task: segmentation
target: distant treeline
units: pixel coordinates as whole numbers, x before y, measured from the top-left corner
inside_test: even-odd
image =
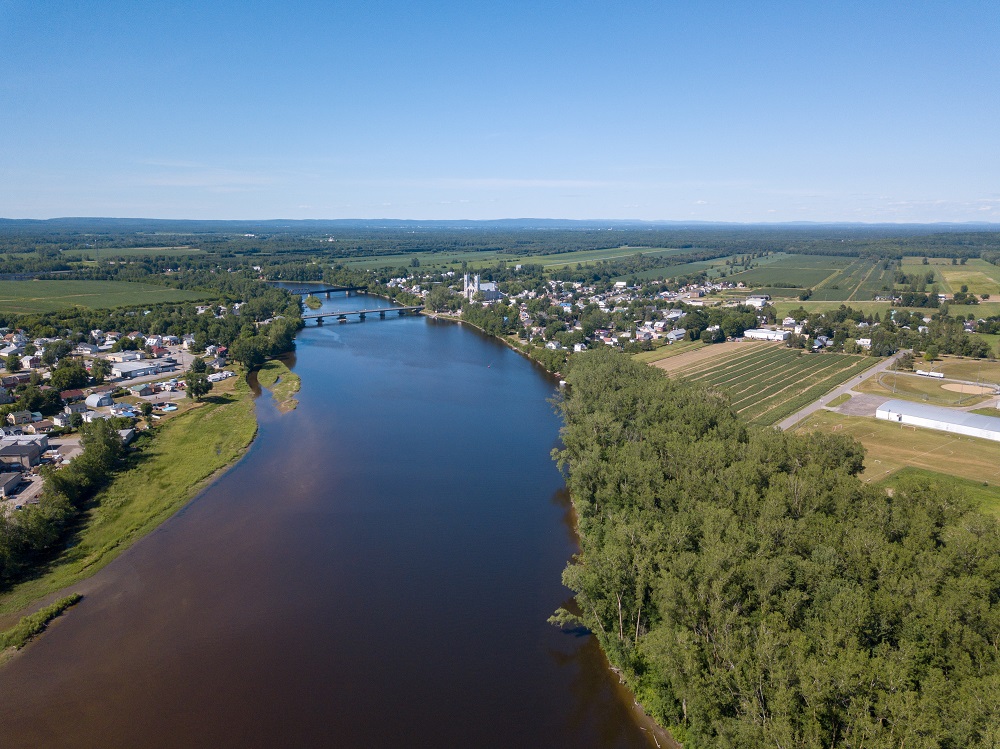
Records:
[[[579,523],[581,551],[564,573],[564,581],[576,594],[576,611],[559,610],[553,620],[562,624],[580,622],[592,631],[645,708],[674,732],[686,748],[735,747],[996,747],[1000,742],[1000,535],[997,520],[979,513],[965,497],[918,482],[901,483],[893,495],[859,480],[864,448],[847,438],[821,434],[797,435],[748,427],[735,417],[722,394],[669,378],[622,355],[599,349],[572,359],[558,462],[565,468]]]
[[[89,219],[63,219],[48,221],[0,221],[0,250],[8,256],[0,265],[0,273],[39,271],[39,263],[52,270],[66,269],[62,250],[89,251],[102,258],[114,256],[114,249],[191,246],[220,257],[302,255],[329,258],[373,257],[414,252],[490,252],[515,255],[545,254],[623,247],[651,248],[662,247],[714,252],[713,256],[780,251],[810,254],[897,258],[905,256],[968,257],[1000,257],[1000,228],[971,231],[964,227],[936,225],[678,225],[581,222],[540,221],[478,222],[307,222],[238,222]]]

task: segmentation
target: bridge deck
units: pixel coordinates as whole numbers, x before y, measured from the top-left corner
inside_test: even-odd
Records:
[[[316,319],[330,317],[345,317],[355,315],[385,314],[391,312],[397,312],[401,313],[418,311],[423,309],[422,305],[406,306],[367,309],[359,310],[347,310],[323,312],[318,312],[302,315],[302,319]]]

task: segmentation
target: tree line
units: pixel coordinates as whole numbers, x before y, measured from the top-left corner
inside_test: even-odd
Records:
[[[644,707],[690,749],[709,747],[991,747],[1000,745],[1000,542],[997,520],[979,513],[958,491],[941,491],[919,481],[902,482],[893,494],[860,481],[864,448],[847,438],[821,434],[799,435],[749,427],[735,418],[724,395],[667,377],[620,354],[600,350],[573,357],[567,377],[570,392],[561,403],[563,447],[554,453],[564,471],[577,513],[581,550],[564,572],[564,583],[575,592],[575,611],[558,610],[553,622],[582,624],[591,630]]]

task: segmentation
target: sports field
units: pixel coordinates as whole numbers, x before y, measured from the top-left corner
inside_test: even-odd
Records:
[[[120,306],[145,305],[167,302],[177,302],[192,301],[205,298],[205,294],[174,289],[148,284],[113,281],[62,280],[33,280],[29,281],[0,281],[0,313],[27,314],[49,312],[75,306],[91,308],[111,308]]]
[[[865,468],[862,478],[867,481],[881,481],[907,466],[943,473],[982,483],[1000,484],[1000,443],[933,430],[916,428],[867,417],[849,416],[823,410],[814,414],[796,428],[795,432],[820,431],[849,436],[861,442],[866,449]]]
[[[840,384],[860,374],[881,360],[877,358],[828,353],[812,354],[788,348],[781,344],[758,342],[733,343],[706,347],[690,354],[673,357],[660,361],[656,365],[671,374],[726,391],[736,412],[752,424],[772,425],[813,402]]]
[[[859,384],[855,389],[859,392],[883,395],[887,398],[896,398],[940,406],[969,406],[982,403],[992,398],[993,384],[980,388],[973,386],[962,387],[957,383],[942,382],[936,379],[923,377],[913,374],[908,374],[886,371]]]

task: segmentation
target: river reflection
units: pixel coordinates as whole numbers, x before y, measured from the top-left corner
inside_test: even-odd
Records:
[[[279,415],[267,395],[258,400],[260,432],[246,459],[180,513],[82,587],[86,599],[0,671],[0,740],[3,746],[186,747],[643,747],[651,745],[591,637],[557,631],[545,619],[568,598],[559,574],[574,550],[571,509],[549,452],[557,440],[558,422],[550,404],[554,384],[527,361],[496,342],[462,327],[415,317],[308,326],[299,336],[293,366],[304,382],[298,410]],[[323,310],[385,306],[381,299],[335,296]]]

